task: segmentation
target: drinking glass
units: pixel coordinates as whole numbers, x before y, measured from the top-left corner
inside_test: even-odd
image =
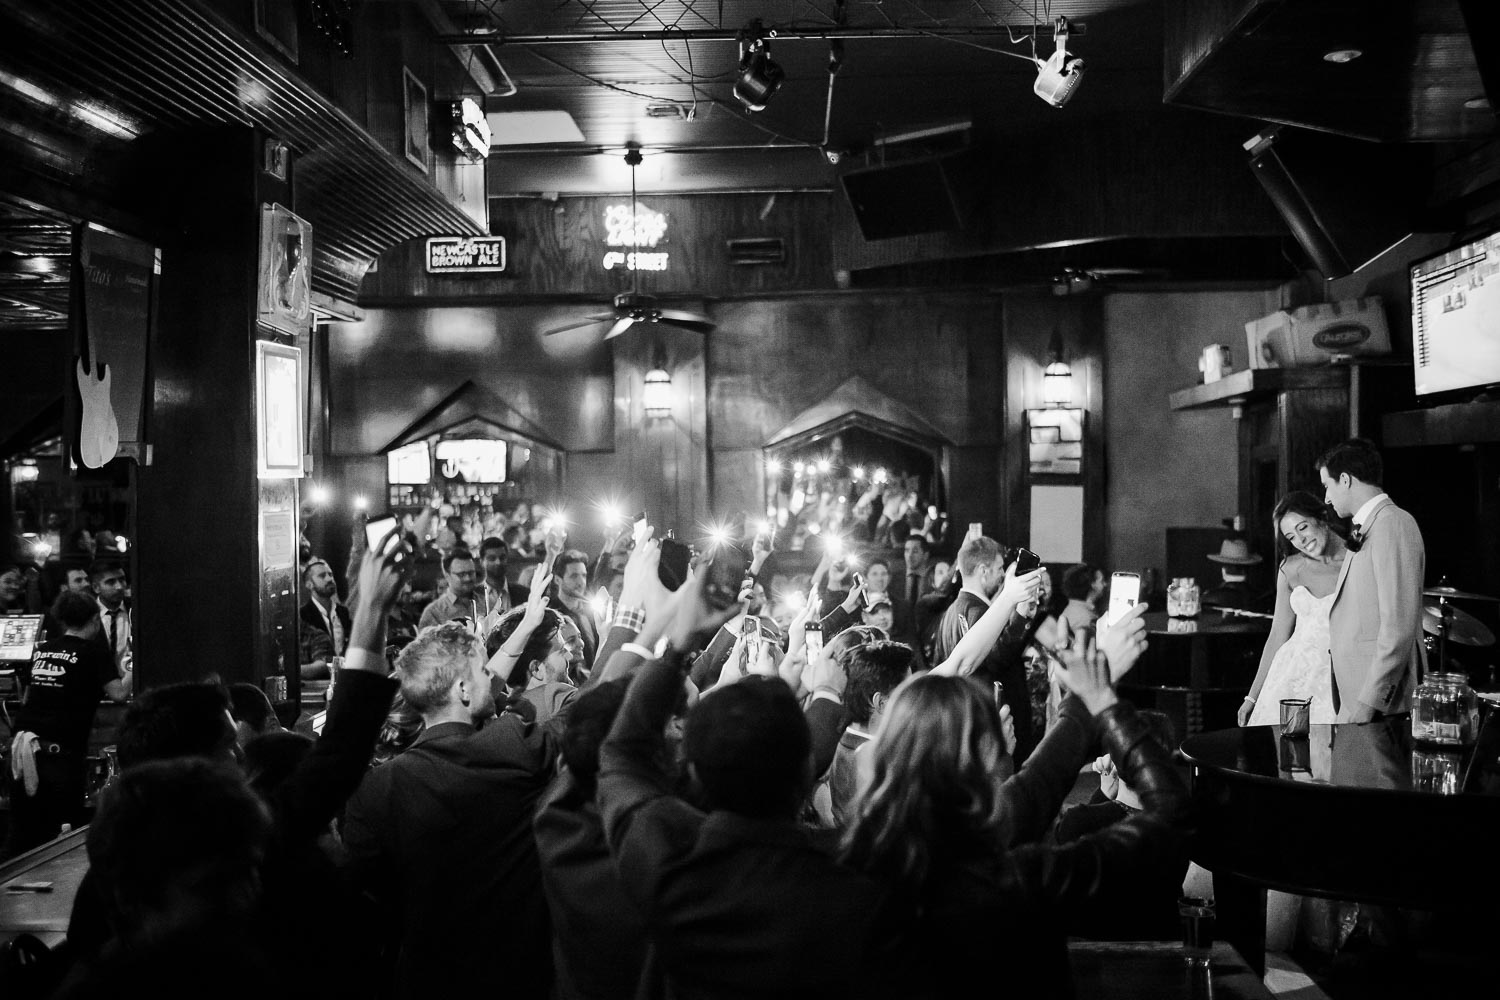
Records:
[[[1285,737],[1307,738],[1309,732],[1310,702],[1306,699],[1281,699],[1280,704],[1280,734]]]
[[[1182,925],[1184,961],[1189,967],[1208,969],[1214,940],[1215,920],[1214,900],[1208,898],[1184,896],[1179,898],[1178,907]]]

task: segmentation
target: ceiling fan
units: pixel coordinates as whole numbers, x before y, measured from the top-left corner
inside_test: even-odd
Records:
[[[640,269],[632,269],[632,290],[615,295],[612,301],[613,311],[588,316],[576,321],[545,331],[544,337],[607,321],[613,321],[604,339],[608,340],[621,335],[637,323],[660,323],[705,333],[713,330],[716,324],[706,316],[688,311],[660,307],[656,297],[640,290]],[[631,167],[631,223],[632,233],[636,231],[635,214],[637,210],[636,189],[636,167],[643,161],[639,148],[632,146],[625,153],[625,162]]]

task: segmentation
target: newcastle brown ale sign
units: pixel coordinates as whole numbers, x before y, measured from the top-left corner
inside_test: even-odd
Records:
[[[426,242],[426,269],[427,273],[460,274],[504,272],[507,264],[506,242],[503,236],[473,237],[456,236],[428,238]]]

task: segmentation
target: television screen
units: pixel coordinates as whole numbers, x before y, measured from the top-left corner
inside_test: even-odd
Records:
[[[500,484],[507,482],[507,442],[499,440],[479,439],[438,440],[436,448],[439,475],[444,479],[470,483]]]
[[[424,485],[430,482],[432,477],[429,447],[427,441],[420,441],[395,449],[388,453],[388,482],[392,485]]]
[[[1500,383],[1500,231],[1411,265],[1412,310],[1415,392],[1422,396]]]

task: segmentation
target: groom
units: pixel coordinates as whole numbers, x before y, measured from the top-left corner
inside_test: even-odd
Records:
[[[1384,467],[1379,452],[1368,440],[1352,439],[1332,448],[1317,461],[1326,501],[1341,516],[1352,517],[1357,550],[1353,547],[1341,570],[1329,616],[1334,705],[1338,722],[1358,723],[1409,711],[1412,692],[1425,661],[1421,630],[1425,550],[1419,528],[1411,515],[1395,505],[1381,488]]]

